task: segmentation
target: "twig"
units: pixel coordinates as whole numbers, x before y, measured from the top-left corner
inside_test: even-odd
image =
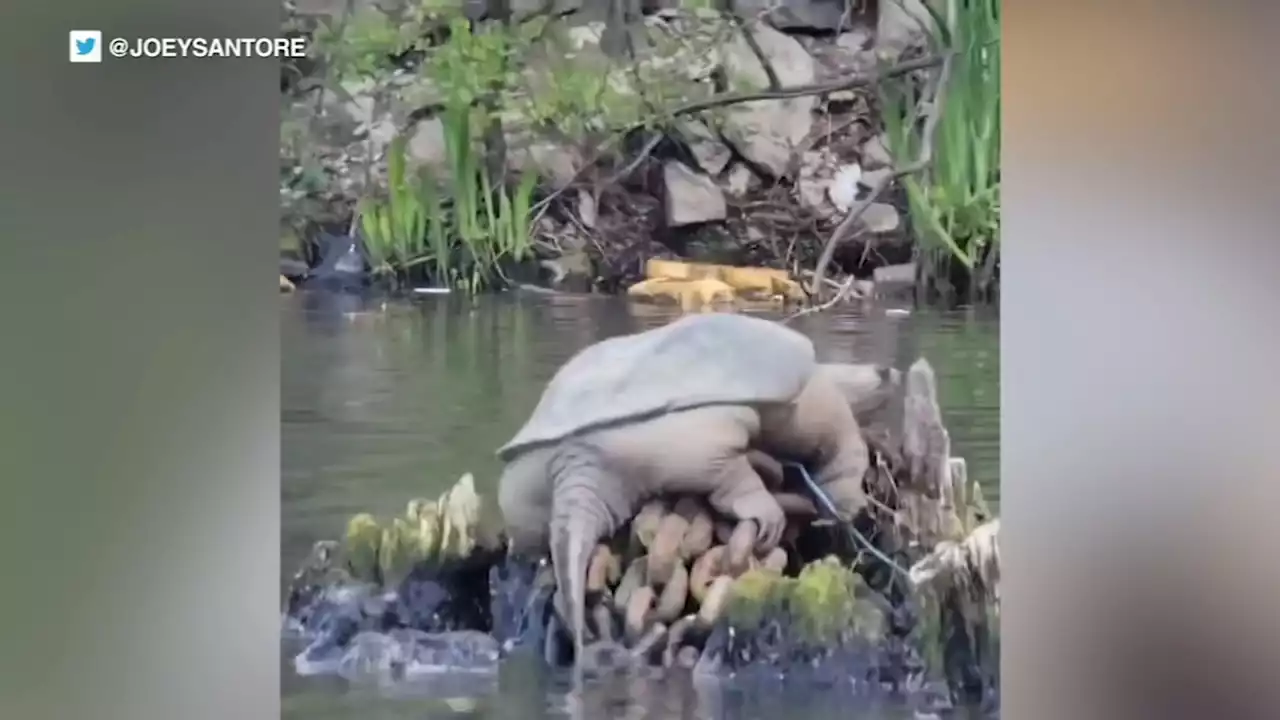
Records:
[[[821,288],[826,269],[833,257],[836,249],[855,228],[859,218],[893,181],[926,168],[932,161],[935,131],[943,108],[945,93],[954,54],[949,52],[943,55],[941,67],[933,83],[933,92],[925,96],[930,99],[926,111],[920,150],[915,161],[882,178],[863,199],[854,206],[829,237],[817,262],[810,288],[810,294],[816,296]]]
[[[777,90],[747,93],[725,93],[687,103],[674,109],[668,116],[672,118],[721,106],[770,99],[786,99],[874,85],[889,79],[938,65],[943,59],[932,55],[895,65],[884,71],[871,75],[858,75],[824,83],[788,87]],[[531,213],[538,214],[576,180],[587,167],[594,165],[594,161],[585,164],[575,173],[568,184],[534,206]],[[618,129],[595,155],[595,161],[604,155],[604,149],[628,133],[646,125],[643,121]],[[630,167],[615,176],[613,181],[625,176],[635,168]],[[647,154],[642,152],[634,165],[638,165]],[[649,152],[654,148],[646,147]]]
[[[843,284],[839,285],[836,294],[829,300],[821,304],[801,309],[783,319],[781,323],[786,324],[797,318],[807,315],[822,312],[842,302],[850,295],[856,280],[856,276],[850,274]],[[832,283],[834,282],[822,277],[823,282]],[[815,284],[820,279],[815,276],[814,280]],[[811,295],[816,294],[811,291]]]
[[[665,137],[663,133],[659,132],[655,132],[632,161],[628,163],[625,167],[613,174],[602,183],[596,183],[597,187],[602,186],[609,186],[627,177],[644,162]]]
[[[735,0],[721,0],[717,4],[722,6],[721,11],[729,17],[730,21],[742,36],[751,51],[761,65],[766,75],[769,89],[775,91],[782,88],[779,78],[772,64],[767,57],[751,29],[747,27],[738,10]]]
[[[723,106],[763,100],[777,100],[824,94],[845,90],[876,85],[886,80],[939,65],[943,59],[936,55],[929,55],[917,59],[897,64],[887,70],[869,75],[856,75],[828,82],[785,87],[777,90],[749,92],[723,93],[685,103],[670,111],[670,116],[675,117]]]

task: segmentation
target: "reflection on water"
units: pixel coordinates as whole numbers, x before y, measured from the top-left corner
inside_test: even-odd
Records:
[[[550,376],[573,352],[600,339],[665,323],[672,315],[656,308],[633,309],[617,299],[538,296],[468,299],[438,296],[414,303],[368,305],[351,298],[301,293],[282,297],[282,571],[290,574],[316,540],[340,536],[347,517],[356,512],[399,513],[410,496],[437,496],[465,472],[474,472],[481,492],[491,492],[500,466],[493,452],[520,428]],[[553,717],[740,718],[765,717],[849,718],[851,709],[839,699],[809,692],[793,698],[775,692],[743,702],[723,693],[698,691],[688,681],[631,679],[622,687],[604,687],[583,699],[550,689],[534,669],[506,665],[492,692],[469,701],[441,696],[447,689],[356,689],[339,680],[296,678],[286,657],[282,669],[282,714],[296,718]],[[901,369],[922,354],[938,372],[940,398],[956,452],[968,458],[970,476],[985,484],[990,502],[998,503],[999,377],[998,320],[990,314],[918,312],[905,317],[875,309],[801,317],[793,325],[814,339],[821,359],[893,363]],[[892,708],[869,709],[861,717],[898,718]]]

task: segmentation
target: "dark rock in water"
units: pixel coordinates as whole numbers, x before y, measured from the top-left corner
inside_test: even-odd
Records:
[[[315,240],[318,262],[308,275],[306,287],[318,286],[333,291],[355,290],[364,287],[367,283],[368,264],[367,254],[359,237],[324,233]]]
[[[553,612],[551,601],[554,590],[553,584],[545,581],[545,576],[540,577],[542,564],[508,557],[490,570],[491,613],[493,634],[505,653],[529,650],[539,654],[545,645],[548,623]]]
[[[322,629],[318,628],[314,634],[308,635],[313,640],[294,660],[295,670],[300,675],[328,674],[337,671],[353,640],[360,634],[365,623],[365,618],[355,613],[326,616]]]
[[[442,671],[495,673],[500,656],[497,643],[489,634],[473,631],[431,633],[410,629],[396,629],[388,632],[362,632],[352,638],[336,667],[337,674],[349,680],[367,679],[401,679],[421,674],[437,673]]]
[[[389,635],[399,643],[404,654],[407,670],[412,673],[415,668],[447,668],[455,670],[482,671],[495,670],[501,655],[498,641],[489,634],[477,631],[457,631],[441,633],[427,633],[415,630],[396,630]]]
[[[287,605],[287,627],[310,644],[294,660],[299,674],[336,673],[356,676],[394,674],[413,667],[485,668],[498,655],[499,642],[493,635],[490,571],[499,555],[481,550],[468,558],[421,564],[413,569],[394,591],[384,591],[366,584],[346,583],[317,588],[304,586],[291,592]],[[520,632],[528,633],[528,620],[513,624]],[[514,611],[503,610],[504,616],[521,617]],[[527,592],[518,601],[527,602]]]
[[[376,589],[366,584],[344,584],[314,590],[309,593],[291,595],[286,619],[287,629],[305,639],[312,639],[329,634],[335,624],[352,620],[359,624],[366,622],[366,601],[376,594]]]
[[[310,274],[310,266],[303,260],[291,257],[281,256],[279,259],[279,274],[295,282],[305,279]]]

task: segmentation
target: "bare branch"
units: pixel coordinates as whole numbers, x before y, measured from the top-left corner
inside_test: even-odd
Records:
[[[842,79],[819,83],[786,87],[780,89],[755,92],[725,93],[689,102],[670,110],[671,117],[675,117],[723,106],[762,100],[776,100],[818,95],[876,85],[890,79],[939,65],[943,59],[934,54],[897,64],[886,70],[868,75],[852,75]]]
[[[748,27],[739,13],[735,0],[718,0],[719,9],[728,17],[735,28],[743,37],[748,46],[762,67],[766,75],[769,89],[775,91],[781,89],[782,85],[774,68],[761,47],[753,31]]]

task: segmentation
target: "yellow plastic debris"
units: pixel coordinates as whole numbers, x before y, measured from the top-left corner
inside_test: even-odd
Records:
[[[673,300],[685,311],[694,311],[724,304],[733,304],[736,298],[733,288],[721,281],[713,278],[688,279],[655,278],[642,281],[628,289],[628,295],[633,298],[652,300]]]
[[[767,268],[730,266],[659,259],[650,259],[646,264],[646,277],[650,280],[690,281],[715,279],[729,287],[736,297],[751,300],[770,300],[780,298],[790,301],[800,302],[806,298],[800,285],[783,270]],[[639,293],[646,296],[650,288],[646,287]]]
[[[791,279],[785,271],[776,269],[767,268],[719,266],[720,278],[744,297],[762,297],[766,299],[780,296],[791,301],[803,301],[806,297],[799,283]]]

